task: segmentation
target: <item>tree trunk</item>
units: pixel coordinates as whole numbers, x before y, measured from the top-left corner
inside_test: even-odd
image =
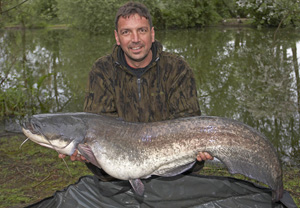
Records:
[[[295,75],[296,81],[297,101],[298,99],[298,111],[300,114],[300,81],[299,70],[299,66],[297,56],[297,47],[295,42],[292,47],[293,61]]]

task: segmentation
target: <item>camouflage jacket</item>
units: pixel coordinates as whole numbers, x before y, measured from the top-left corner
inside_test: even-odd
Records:
[[[160,43],[156,41],[152,46],[153,58],[152,62],[145,69],[137,69],[142,73],[134,73],[122,58],[123,51],[119,46],[115,46],[112,54],[103,57],[97,60],[89,74],[88,84],[83,111],[119,117],[126,121],[139,122],[148,122],[164,120],[182,117],[200,115],[200,110],[197,97],[195,80],[191,69],[185,61],[177,55],[162,51],[162,47]],[[99,178],[104,181],[115,180],[102,170],[98,168],[90,163],[86,163],[87,167]],[[197,171],[203,167],[204,162],[197,162],[192,170]]]
[[[192,69],[189,66],[180,56],[162,51],[162,45],[157,41],[152,44],[153,60],[141,73],[137,74],[128,68],[120,58],[123,52],[120,46],[115,45],[112,54],[102,57],[96,61],[90,72],[84,106],[84,111],[89,112],[119,117],[126,121],[139,122],[148,122],[164,120],[182,117],[200,115],[200,110],[198,101],[195,81]]]

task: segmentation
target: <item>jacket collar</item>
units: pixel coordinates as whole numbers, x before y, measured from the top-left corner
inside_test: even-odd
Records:
[[[123,66],[121,67],[123,68],[127,68],[127,63],[126,65],[125,60],[122,60],[122,54],[125,54],[119,45],[115,44],[113,48],[112,57],[115,64]],[[158,61],[162,51],[162,46],[160,42],[156,41],[152,44],[152,45],[151,49],[155,55],[155,58],[153,60],[146,68],[149,68]]]

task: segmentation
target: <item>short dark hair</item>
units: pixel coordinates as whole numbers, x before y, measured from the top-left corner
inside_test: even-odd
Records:
[[[153,27],[152,23],[152,19],[149,11],[145,5],[141,3],[135,2],[129,2],[124,5],[120,7],[116,15],[115,20],[115,29],[118,30],[118,21],[120,17],[127,18],[134,14],[138,14],[142,17],[145,17],[148,21],[151,29]]]

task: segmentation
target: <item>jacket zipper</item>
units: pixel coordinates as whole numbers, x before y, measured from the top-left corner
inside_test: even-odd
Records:
[[[138,98],[140,102],[141,100],[141,78],[137,78],[137,82],[138,94]]]

